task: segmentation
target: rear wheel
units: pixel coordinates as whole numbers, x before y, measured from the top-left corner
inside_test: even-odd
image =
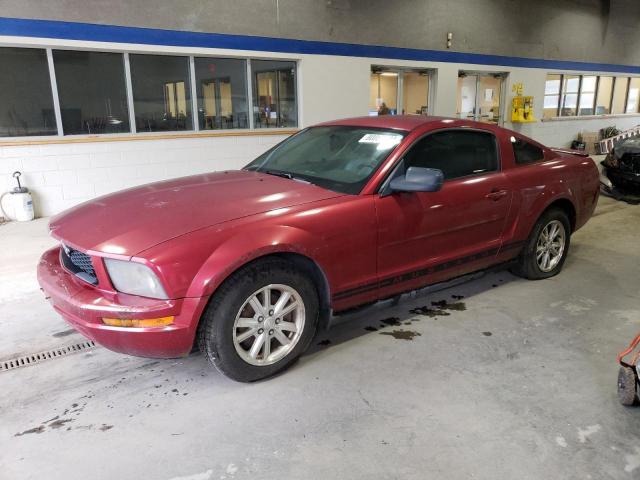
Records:
[[[566,213],[562,210],[554,208],[545,212],[536,223],[521,255],[518,260],[518,264],[512,269],[513,273],[532,280],[548,278],[559,273],[565,261],[569,249],[571,226]]]
[[[636,376],[632,368],[630,367],[621,366],[618,375],[618,383],[617,385],[618,397],[622,405],[631,406],[638,402],[636,387],[637,389],[636,382],[637,384]]]
[[[293,264],[278,258],[272,258],[259,261],[236,272],[221,286],[212,299],[203,316],[198,335],[199,348],[220,372],[235,380],[249,382],[268,377],[288,367],[305,351],[315,334],[318,318],[318,296],[313,282],[294,268]]]

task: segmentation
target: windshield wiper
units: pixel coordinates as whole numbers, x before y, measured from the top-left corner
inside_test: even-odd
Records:
[[[295,176],[290,173],[277,171],[272,171],[266,170],[264,171],[259,171],[262,173],[289,179],[300,182],[308,184],[314,184],[311,181],[298,177]]]
[[[293,179],[294,177],[290,173],[273,171],[266,170],[261,173],[263,173],[271,175],[285,178],[289,179]]]

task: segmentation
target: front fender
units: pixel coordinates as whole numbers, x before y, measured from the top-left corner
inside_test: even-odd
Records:
[[[322,261],[323,242],[321,238],[297,227],[282,225],[262,228],[257,232],[241,231],[228,238],[215,249],[203,264],[195,276],[187,292],[187,297],[198,297],[211,295],[227,277],[244,265],[256,259],[270,254],[281,253],[294,253],[302,255],[314,261],[324,273]]]

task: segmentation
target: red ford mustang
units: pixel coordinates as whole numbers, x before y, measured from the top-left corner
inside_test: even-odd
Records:
[[[416,116],[386,116],[340,120],[305,129],[258,157],[242,170],[204,174],[137,187],[90,201],[52,218],[49,228],[61,245],[44,253],[38,268],[39,283],[57,311],[80,332],[112,350],[140,356],[175,357],[188,354],[196,341],[205,356],[225,375],[244,382],[264,378],[290,365],[309,345],[318,327],[326,325],[331,314],[502,263],[509,264],[514,272],[532,280],[557,275],[566,257],[571,234],[587,222],[598,200],[599,178],[594,161],[580,153],[547,148],[517,133],[491,125],[451,119]]]

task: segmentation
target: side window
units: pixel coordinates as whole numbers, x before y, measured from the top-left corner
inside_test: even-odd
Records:
[[[524,165],[544,160],[544,153],[542,149],[521,139],[512,136],[511,141],[513,148],[515,160],[515,163],[519,165]]]
[[[498,170],[498,156],[495,138],[493,134],[486,132],[458,130],[448,130],[427,135],[415,144],[404,157],[406,168],[413,166],[438,169],[442,171],[446,180],[473,175],[481,174]]]

